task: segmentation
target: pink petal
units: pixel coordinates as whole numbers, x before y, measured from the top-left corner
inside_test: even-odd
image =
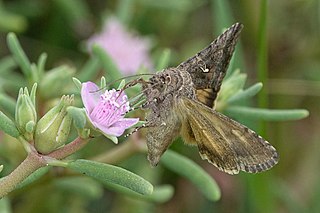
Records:
[[[139,121],[139,118],[123,118],[116,122],[111,126],[105,127],[107,126],[102,126],[96,123],[98,129],[99,129],[106,134],[115,136],[117,137],[122,135],[127,128],[129,128],[134,125]]]
[[[88,113],[90,113],[98,103],[100,96],[102,92],[97,85],[92,82],[88,81],[89,82],[82,83],[81,95],[82,101]]]

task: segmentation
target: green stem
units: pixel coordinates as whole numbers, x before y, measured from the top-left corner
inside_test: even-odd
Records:
[[[14,170],[7,176],[0,179],[0,198],[4,197],[10,192],[15,189],[16,186],[24,180],[30,175],[38,169],[46,166],[50,163],[54,162],[54,159],[59,159],[57,160],[63,159],[79,150],[83,147],[88,143],[89,139],[83,139],[79,137],[73,141],[65,146],[47,155],[42,155],[38,153],[35,149],[31,149],[26,159]]]
[[[78,137],[78,138],[61,148],[52,152],[46,156],[57,159],[63,159],[79,150],[85,146],[88,143],[89,139],[85,139]]]
[[[44,166],[46,166],[46,162],[42,157],[41,155],[35,152],[30,152],[25,160],[14,170],[7,176],[0,179],[0,198],[4,197],[5,196],[10,192],[15,189],[16,186],[35,171],[40,168]]]
[[[267,89],[268,84],[267,79],[268,81],[268,57],[267,52],[268,54],[267,45],[267,17],[268,1],[266,0],[261,0],[260,13],[260,17],[258,35],[258,81],[263,83],[265,86],[264,90],[260,91],[258,95],[258,106],[261,108],[267,108],[268,106],[268,99],[267,95],[268,87]],[[260,134],[264,135],[266,130],[266,125],[263,121],[258,125],[260,126],[259,130]]]

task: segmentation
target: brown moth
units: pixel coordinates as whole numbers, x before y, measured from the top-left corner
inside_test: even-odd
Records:
[[[253,173],[261,172],[271,168],[278,162],[278,155],[274,147],[253,131],[213,109],[215,100],[223,79],[225,75],[237,41],[240,33],[243,27],[241,23],[236,23],[228,29],[207,47],[175,68],[169,68],[165,69],[161,72],[155,74],[147,81],[142,79],[138,79],[130,83],[130,86],[139,83],[142,85],[142,91],[147,100],[142,107],[148,110],[146,117],[146,133],[148,152],[148,159],[152,166],[156,166],[160,160],[161,156],[168,148],[176,137],[181,136],[185,143],[198,146],[199,152],[202,159],[206,159],[220,170],[230,174],[236,174],[242,171]]]

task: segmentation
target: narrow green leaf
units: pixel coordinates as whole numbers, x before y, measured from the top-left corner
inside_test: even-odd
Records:
[[[150,195],[144,196],[142,197],[141,195],[141,199],[149,200],[154,202],[163,203],[167,201],[172,198],[172,197],[174,193],[174,188],[170,185],[162,185],[164,186],[159,186],[155,187],[154,192]]]
[[[9,56],[5,57],[0,60],[0,74],[5,74],[9,71],[10,71],[15,68],[16,68],[17,65],[13,57]]]
[[[0,165],[0,173],[1,173],[4,167],[3,165]]]
[[[86,121],[86,116],[83,108],[79,108],[71,106],[70,105],[67,109],[67,111],[71,116],[73,118],[74,124],[77,129],[83,129],[85,127]]]
[[[37,83],[34,83],[31,90],[30,94],[30,98],[34,106],[36,106],[35,100],[36,102],[36,97]]]
[[[237,70],[231,74],[229,78],[226,79],[221,86],[221,89],[218,97],[218,101],[223,102],[225,102],[232,96],[243,88],[247,77],[247,75],[243,73],[240,73],[240,70]]]
[[[169,64],[171,54],[171,50],[169,49],[164,49],[157,63],[156,68],[157,71],[167,68]]]
[[[25,76],[28,78],[31,76],[31,66],[30,62],[22,48],[15,34],[13,33],[9,33],[7,37],[7,40],[8,46],[15,60],[19,65]]]
[[[17,138],[20,134],[14,122],[3,113],[0,110],[0,129],[9,135],[13,137]]]
[[[17,185],[16,189],[18,189],[28,185],[34,182],[39,179],[48,172],[51,167],[49,166],[45,167],[40,168],[33,173],[24,180],[21,183]]]
[[[99,61],[98,57],[90,57],[80,70],[77,75],[77,78],[81,80],[83,83],[83,81],[87,81],[94,78],[97,74],[101,65],[100,60]]]
[[[141,177],[129,171],[122,168],[107,164],[100,163],[92,161],[79,159],[79,160],[74,161],[67,164],[67,167],[73,170],[84,174],[94,178],[112,188],[117,191],[120,191],[119,188],[126,188],[143,195],[147,194],[151,194],[153,190],[153,186],[147,181]]]
[[[118,187],[107,185],[107,187],[124,195],[128,196],[142,200],[149,201],[157,203],[162,203],[167,201],[172,197],[174,193],[174,189],[171,185],[155,186],[153,189],[153,190],[152,194],[146,195],[142,195],[138,193],[123,187]]]
[[[12,211],[11,209],[10,202],[9,198],[5,197],[4,196],[1,200],[0,198],[0,212],[3,213],[11,213]]]
[[[171,150],[167,150],[163,156],[161,160],[164,166],[182,176],[188,179],[196,185],[197,187],[203,194],[206,198],[212,201],[216,201],[220,199],[221,195],[220,189],[214,179],[208,174],[198,165],[189,159]]]
[[[263,84],[259,82],[253,85],[245,90],[241,90],[229,98],[227,102],[228,104],[232,104],[254,96],[255,95],[262,89],[263,85]]]
[[[125,86],[126,83],[124,78],[119,84],[117,89],[120,90]]]
[[[249,119],[261,120],[272,121],[282,121],[297,120],[302,119],[308,116],[309,114],[310,113],[306,110],[302,109],[295,109],[279,110],[267,109],[255,108],[240,106],[232,106],[227,108],[225,111],[227,114],[234,115],[240,115],[244,116]]]
[[[39,58],[37,64],[37,69],[39,78],[41,78],[43,75],[45,71],[45,66],[47,59],[47,53],[42,53]]]
[[[118,79],[122,77],[120,72],[116,65],[113,61],[111,57],[106,53],[104,49],[96,45],[93,45],[92,50],[94,55],[97,56],[97,57],[102,65],[103,68],[105,73],[106,73],[106,78],[109,80],[107,81],[112,81]]]
[[[81,81],[78,79],[74,77],[72,79],[78,90],[81,91],[82,85]]]
[[[14,98],[13,100],[13,98],[9,96],[4,93],[0,93],[0,108],[7,113],[10,114],[11,117],[14,117],[15,113],[15,108],[16,102]]]
[[[102,76],[100,82],[100,88],[106,88],[106,80],[104,76]]]
[[[56,178],[53,182],[54,186],[63,190],[64,191],[72,192],[74,194],[80,195],[83,197],[90,199],[96,199],[100,198],[103,194],[103,188],[100,183],[89,177],[81,176],[79,177],[68,177]]]
[[[134,6],[133,7],[134,1],[130,0],[120,0],[118,3],[116,14],[117,14],[117,18],[124,24],[129,24],[127,23],[131,20]]]

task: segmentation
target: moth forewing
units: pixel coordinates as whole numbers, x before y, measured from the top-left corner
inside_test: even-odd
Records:
[[[194,56],[181,63],[177,68],[189,72],[190,75],[197,91],[198,100],[204,104],[212,108],[214,106],[214,102],[220,89],[221,84],[224,77],[226,73],[238,39],[243,26],[242,24],[236,23],[229,28],[222,34],[218,37],[207,47],[199,52]]]
[[[243,171],[253,173],[261,172],[271,168],[273,166],[278,162],[278,154],[274,147],[253,131],[241,124],[221,114],[197,101],[188,99],[182,99],[182,102],[185,108],[186,116],[199,149],[201,157],[207,160],[221,170],[230,174],[237,174],[240,170]]]

